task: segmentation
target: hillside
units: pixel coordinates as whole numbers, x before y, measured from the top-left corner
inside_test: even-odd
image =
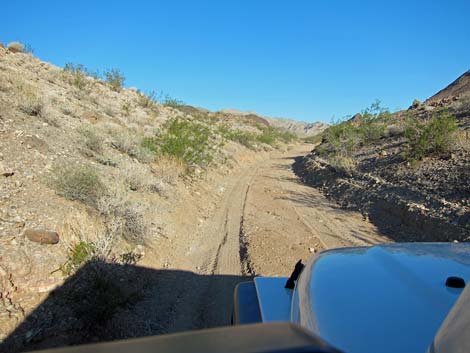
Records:
[[[246,116],[241,117],[185,106],[174,100],[156,102],[151,95],[122,87],[124,77],[116,70],[109,70],[105,79],[98,77],[80,65],[69,64],[63,69],[42,61],[29,54],[0,48],[0,341],[17,329],[8,341],[9,351],[49,340],[44,346],[60,344],[65,332],[83,332],[67,336],[74,342],[89,342],[91,332],[103,338],[111,332],[117,337],[142,334],[145,327],[136,323],[125,334],[110,323],[105,325],[98,315],[111,316],[134,296],[150,290],[144,272],[124,286],[117,280],[130,275],[127,265],[136,265],[164,269],[169,267],[204,272],[201,262],[216,258],[218,243],[203,237],[220,236],[215,228],[205,224],[215,212],[224,192],[242,171],[297,142],[294,136],[273,128],[259,117]],[[65,288],[63,283],[72,283],[74,293],[83,299],[72,300],[69,294],[56,295],[59,300],[50,305],[59,307],[52,321],[50,308],[45,310],[46,316],[38,320],[28,315],[57,288]],[[190,261],[188,246],[208,253]],[[93,290],[95,279],[110,290]],[[81,267],[94,263],[91,273],[82,274]],[[82,314],[92,312],[98,316],[93,318]],[[17,326],[29,317],[32,322]],[[118,324],[127,325],[129,321],[121,320]],[[93,299],[87,300],[91,290]],[[168,306],[172,302],[168,292]],[[94,325],[99,322],[99,331]]]
[[[335,200],[345,209],[361,210],[365,219],[369,219],[395,241],[468,241],[470,236],[470,95],[469,76],[468,71],[446,88],[424,102],[415,101],[409,109],[391,114],[375,104],[350,120],[331,127],[324,132],[322,142],[312,152],[297,163],[296,170],[303,180],[320,189],[329,197]]]
[[[426,100],[425,104],[426,103],[431,105],[443,101],[446,103],[450,103],[453,100],[457,100],[459,97],[467,95],[467,97],[470,93],[470,71],[467,71],[446,87],[438,92],[434,95]]]

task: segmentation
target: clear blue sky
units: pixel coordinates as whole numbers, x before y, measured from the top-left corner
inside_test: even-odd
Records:
[[[329,1],[325,0],[297,1],[254,0],[238,1],[50,1],[5,1],[1,6],[0,41],[5,43],[16,40],[31,44],[39,58],[61,66],[67,62],[80,63],[92,69],[120,68],[127,78],[126,85],[146,90],[164,91],[190,104],[215,110],[228,107],[256,111],[265,115],[291,117],[308,121],[322,120],[327,121],[360,111],[378,97],[390,109],[407,108],[414,98],[424,100],[470,68],[470,1]]]

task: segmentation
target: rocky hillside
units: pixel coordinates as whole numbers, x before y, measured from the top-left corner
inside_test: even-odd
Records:
[[[155,101],[153,95],[122,87],[124,78],[118,70],[108,70],[102,79],[80,65],[69,64],[64,68],[53,66],[19,50],[0,48],[0,341],[9,335],[26,316],[56,288],[89,261],[117,264],[139,264],[155,268],[168,268],[178,243],[184,245],[185,227],[189,224],[192,228],[210,212],[214,199],[224,190],[217,187],[225,175],[276,148],[282,148],[295,140],[292,136],[249,117],[234,117],[185,106],[175,100]],[[49,322],[34,323],[35,327],[25,327],[15,336],[9,338],[7,351],[15,351],[18,347],[39,342],[45,337],[60,339],[59,331],[75,332],[94,329],[77,312],[109,316],[113,314],[99,310],[115,310],[124,305],[141,290],[146,281],[136,279],[122,287],[117,273],[114,279],[105,278],[87,279],[82,282],[113,289],[94,293],[93,298],[89,298],[90,287],[75,288],[76,295],[63,305],[63,317],[51,317]]]
[[[449,103],[453,100],[457,100],[459,97],[464,96],[469,94],[470,90],[470,71],[467,71],[458,78],[453,82],[443,89],[431,97],[427,99],[425,103],[430,105],[434,105],[440,103]]]
[[[323,190],[326,195],[338,201],[345,209],[360,209],[365,218],[370,218],[379,228],[393,239],[400,241],[468,241],[470,236],[470,97],[469,76],[467,72],[446,88],[423,103],[415,100],[409,109],[391,114],[376,103],[350,120],[331,127],[324,132],[322,142],[308,155],[296,164],[296,169],[305,181]]]

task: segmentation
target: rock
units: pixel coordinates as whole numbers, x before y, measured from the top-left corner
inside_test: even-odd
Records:
[[[423,103],[417,99],[414,99],[412,103],[411,108],[417,108]]]
[[[57,244],[59,241],[59,235],[57,232],[38,229],[29,229],[25,230],[24,235],[31,241],[36,242],[42,244]]]
[[[0,42],[0,48],[5,48],[4,44]]]
[[[14,171],[13,171],[5,166],[1,161],[0,164],[0,175],[4,177],[10,177],[14,175]]]
[[[311,247],[309,247],[309,251],[312,253],[315,253],[315,248]]]

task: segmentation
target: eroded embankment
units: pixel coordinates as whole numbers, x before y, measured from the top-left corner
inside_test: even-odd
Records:
[[[306,183],[321,190],[328,197],[339,203],[342,208],[358,210],[385,234],[395,241],[468,241],[470,234],[470,215],[457,204],[418,188],[414,188],[400,182],[394,183],[369,173],[363,173],[356,171],[351,175],[347,175],[336,170],[324,160],[314,153],[310,153],[304,157],[298,158],[294,166],[295,173]]]

